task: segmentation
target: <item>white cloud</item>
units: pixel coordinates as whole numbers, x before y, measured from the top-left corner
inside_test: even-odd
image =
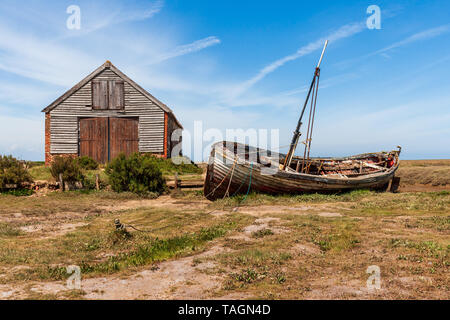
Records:
[[[214,36],[209,36],[209,37],[195,41],[189,44],[178,46],[171,51],[163,54],[155,58],[150,64],[154,64],[159,63],[166,60],[184,55],[196,52],[211,46],[219,44],[221,40]]]
[[[92,69],[92,61],[96,61],[90,55],[75,49],[47,42],[30,35],[26,35],[13,31],[5,25],[0,24],[0,69],[12,73],[25,77],[61,86],[66,86],[73,85],[75,81],[79,81],[84,73],[89,71],[89,65]]]
[[[393,49],[412,43],[422,40],[425,40],[439,36],[450,31],[450,25],[444,25],[442,26],[430,29],[420,32],[414,34],[408,37],[403,40],[396,42],[390,45],[371,54],[372,55],[384,53]]]
[[[394,49],[402,47],[419,41],[431,39],[440,36],[449,32],[450,30],[450,25],[446,24],[435,28],[428,29],[424,31],[418,32],[404,39],[394,43],[381,49],[375,51],[371,53],[355,58],[345,60],[338,63],[335,65],[345,68],[351,66],[357,61],[362,61],[370,57],[374,56],[378,54],[382,56],[387,59],[392,59],[391,55],[386,53]]]
[[[323,47],[325,40],[329,40],[331,44],[332,43],[338,40],[349,37],[362,31],[365,29],[365,25],[362,23],[354,23],[352,24],[344,25],[337,30],[331,33],[327,36],[319,39],[304,46],[300,48],[293,54],[286,56],[271,63],[259,71],[255,76],[241,84],[237,90],[236,90],[235,94],[238,95],[247,90],[268,75],[288,62],[293,61],[311,53]]]

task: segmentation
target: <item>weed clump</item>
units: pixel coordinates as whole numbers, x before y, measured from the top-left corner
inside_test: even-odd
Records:
[[[119,244],[129,240],[132,238],[132,234],[130,233],[125,229],[119,229],[113,231],[110,236],[110,239],[113,245]]]
[[[274,233],[271,229],[263,228],[265,229],[261,229],[252,233],[252,237],[257,238],[262,238],[266,236],[273,235]]]

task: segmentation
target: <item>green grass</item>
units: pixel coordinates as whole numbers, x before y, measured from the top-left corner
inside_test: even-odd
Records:
[[[360,213],[383,215],[384,214],[402,214],[406,211],[414,212],[412,211],[440,212],[447,211],[450,207],[450,191],[439,191],[441,192],[411,193],[402,193],[398,194],[388,193],[383,193],[373,197],[368,197],[352,204],[349,208],[355,209]]]
[[[379,193],[367,190],[353,190],[353,191],[329,194],[313,193],[294,195],[272,195],[255,193],[251,193],[246,197],[243,195],[217,200],[211,203],[210,206],[214,208],[221,208],[234,207],[240,205],[247,206],[270,205],[289,205],[313,203],[342,202],[352,202],[357,201],[365,197],[377,195]],[[195,194],[200,197],[200,193]]]
[[[54,180],[50,171],[50,168],[45,166],[46,165],[36,165],[38,166],[34,166],[29,169],[28,170],[34,181],[35,180],[54,181]]]
[[[314,244],[318,246],[322,252],[340,252],[345,250],[350,250],[355,247],[360,243],[360,235],[356,225],[354,223],[342,221],[338,221],[333,223],[330,231],[326,233],[321,232],[313,233],[311,240]]]
[[[235,225],[232,221],[228,223],[214,226],[209,228],[204,228],[197,232],[181,235],[166,239],[155,238],[144,244],[138,246],[130,252],[123,253],[110,257],[105,262],[82,262],[80,266],[82,274],[99,273],[114,273],[132,267],[136,267],[151,264],[155,262],[163,261],[182,254],[188,254],[197,251],[208,242],[225,235],[228,230],[232,229]],[[51,267],[47,269],[48,277],[55,280],[59,280],[67,277],[64,267]]]
[[[445,248],[441,245],[433,241],[413,241],[406,239],[401,239],[395,238],[389,240],[389,246],[392,248],[398,248],[400,247],[414,249],[427,256],[437,258],[442,257],[447,258],[450,251],[450,244]]]
[[[164,175],[177,173],[182,175],[187,174],[200,174],[204,171],[196,165],[192,163],[188,158],[184,157],[184,162],[189,162],[187,163],[176,164],[173,162],[181,161],[181,158],[177,157],[171,159],[157,158],[157,163],[160,169]]]

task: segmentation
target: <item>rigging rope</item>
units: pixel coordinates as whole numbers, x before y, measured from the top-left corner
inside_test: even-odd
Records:
[[[253,163],[251,163],[251,167],[250,176],[249,183],[246,195],[245,194],[243,201],[242,199],[241,203],[246,200],[247,197],[249,193],[251,187],[252,179]]]
[[[238,189],[234,192],[232,196],[234,196],[238,193],[241,188],[245,183],[247,181],[247,177],[249,176],[253,169],[253,163],[251,163],[251,167],[250,171],[248,171],[246,176],[244,180],[242,182]]]
[[[314,124],[315,115],[317,99],[318,92],[319,86],[320,73],[320,69],[318,69],[315,76],[316,80],[314,83],[311,101],[310,108],[309,118],[305,143],[304,153],[302,162],[301,171],[307,173],[309,170],[309,166],[304,167],[306,163],[309,159],[311,145],[313,128]]]
[[[232,171],[233,169],[234,171],[234,168],[237,162],[237,156],[235,160],[235,161],[232,167],[224,177],[220,183],[208,194],[204,197],[206,198],[214,193],[222,184],[228,176]]]

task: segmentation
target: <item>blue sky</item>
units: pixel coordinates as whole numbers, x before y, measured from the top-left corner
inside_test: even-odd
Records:
[[[443,1],[199,1],[20,1],[3,0],[0,4],[0,154],[12,154],[23,159],[42,160],[44,156],[44,116],[40,111],[106,60],[111,60],[116,66],[173,109],[187,131],[193,132],[194,121],[203,121],[203,129],[216,128],[224,132],[228,128],[280,129],[280,146],[288,145],[325,38],[331,40],[323,61],[312,151],[313,156],[333,155],[337,156],[392,149],[401,144],[404,159],[450,158],[450,1]],[[368,5],[378,5],[381,9],[381,30],[369,30],[366,25]],[[66,8],[77,4],[81,10],[81,30],[68,30]],[[190,156],[187,144],[184,151]]]

